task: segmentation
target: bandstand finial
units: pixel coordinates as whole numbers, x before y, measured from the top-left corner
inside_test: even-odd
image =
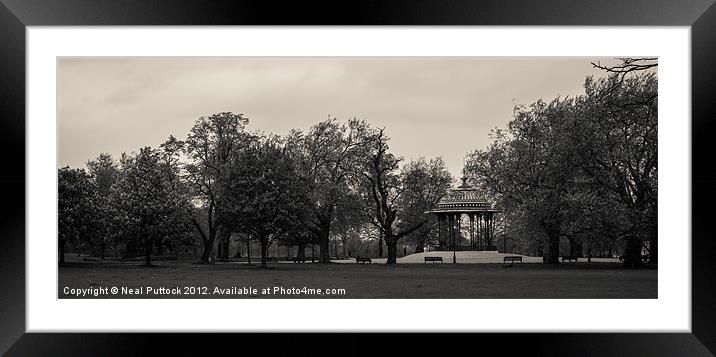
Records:
[[[462,188],[468,188],[470,187],[468,183],[467,184],[468,176],[467,178],[466,159],[467,154],[463,156],[463,160],[462,175],[461,179],[462,183],[459,187]]]
[[[462,179],[461,177],[462,183],[460,187],[461,188],[466,188],[470,187],[467,182],[468,178],[467,176],[463,174]]]

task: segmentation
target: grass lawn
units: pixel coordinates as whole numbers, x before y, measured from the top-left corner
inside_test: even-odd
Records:
[[[170,262],[156,262],[154,267],[144,267],[137,262],[86,264],[67,264],[59,267],[59,298],[72,298],[76,296],[64,293],[69,289],[106,289],[98,298],[337,298],[593,298],[657,298],[657,269],[623,269],[620,264],[602,263],[571,263],[554,266],[539,264],[515,264],[509,267],[498,264],[401,264],[390,266],[379,264],[306,264],[272,263],[265,269],[240,263],[219,263],[208,265],[174,261]],[[345,294],[335,295],[295,294],[266,294],[262,289],[267,288],[273,292],[274,287],[302,289],[345,289]],[[106,293],[113,287],[142,288],[139,295],[117,294]],[[181,293],[164,294],[155,290],[152,294],[147,294],[146,286],[178,289]],[[224,289],[238,288],[228,294],[214,294],[216,287]],[[95,298],[90,295],[82,298]]]

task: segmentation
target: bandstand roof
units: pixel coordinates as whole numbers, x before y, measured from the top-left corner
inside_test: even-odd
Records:
[[[451,189],[446,196],[441,199],[433,210],[426,212],[427,213],[472,213],[497,212],[498,210],[494,208],[491,203],[486,200],[478,190],[467,184],[467,178],[463,176],[461,185],[454,189]]]

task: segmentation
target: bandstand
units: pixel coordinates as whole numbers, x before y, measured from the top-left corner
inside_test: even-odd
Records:
[[[437,204],[435,208],[427,213],[436,214],[438,219],[438,244],[435,248],[442,251],[461,251],[465,250],[482,251],[498,251],[494,241],[494,216],[498,211],[480,195],[479,191],[467,184],[467,177],[462,177],[462,184],[455,189],[451,189]],[[462,227],[464,215],[468,218],[468,237],[464,237]]]

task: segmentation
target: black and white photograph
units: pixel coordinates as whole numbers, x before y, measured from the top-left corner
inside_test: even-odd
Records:
[[[716,342],[712,208],[716,195],[716,172],[713,165],[716,15],[714,0],[649,2],[642,0],[567,1],[393,1],[336,3],[235,1],[94,1],[0,0],[0,88],[5,206],[1,227],[0,354],[10,356],[186,355],[221,353],[296,353],[434,355],[465,349],[480,352],[487,346],[499,353],[558,356],[712,356]]]
[[[57,57],[57,290],[59,299],[195,299],[313,299],[658,299],[658,144],[658,57]]]

